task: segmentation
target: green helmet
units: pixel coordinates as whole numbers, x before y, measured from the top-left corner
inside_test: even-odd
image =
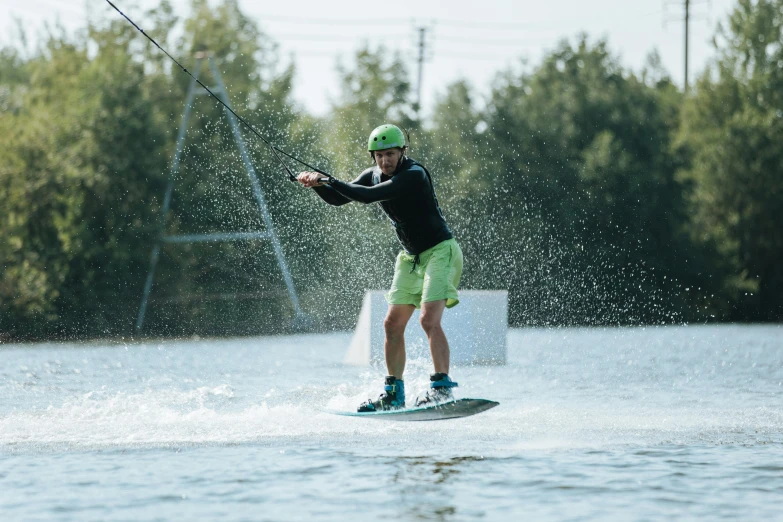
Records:
[[[368,151],[372,152],[375,151],[393,148],[402,148],[406,146],[406,141],[403,131],[397,126],[390,124],[384,124],[373,130],[368,140]]]

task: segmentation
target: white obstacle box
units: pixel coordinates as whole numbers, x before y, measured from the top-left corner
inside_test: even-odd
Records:
[[[456,307],[445,310],[442,322],[450,347],[450,360],[453,365],[502,365],[506,363],[507,313],[508,291],[460,290],[460,302]],[[388,307],[383,291],[372,290],[366,292],[354,335],[344,362],[355,365],[367,365],[384,361],[384,320]],[[420,311],[416,309],[405,331],[406,350],[408,358],[430,357],[428,341],[419,322]]]

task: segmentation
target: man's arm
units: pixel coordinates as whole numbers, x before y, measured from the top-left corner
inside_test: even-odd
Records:
[[[394,199],[404,194],[416,191],[420,186],[426,177],[426,173],[421,169],[416,167],[394,175],[390,180],[374,185],[367,186],[355,183],[346,183],[335,179],[329,186],[342,196],[352,201],[360,202],[365,204]]]
[[[340,206],[352,201],[352,200],[344,196],[330,186],[323,184],[315,184],[310,185],[319,196],[327,203],[334,206]],[[372,169],[368,169],[361,174],[350,184],[367,185],[371,184]],[[321,176],[320,174],[314,173],[304,173],[299,175],[301,177],[306,174],[312,174],[315,176]],[[304,184],[306,182],[299,180]]]
[[[330,205],[336,206],[340,206],[352,201],[327,185],[322,185],[320,186],[314,186],[313,189],[320,198]]]

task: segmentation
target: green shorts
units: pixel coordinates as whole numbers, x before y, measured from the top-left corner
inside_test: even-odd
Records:
[[[390,289],[385,298],[389,304],[408,304],[420,309],[421,303],[446,300],[446,307],[450,308],[460,303],[457,288],[461,277],[463,265],[463,254],[457,242],[453,239],[448,239],[419,254],[419,262],[414,266],[415,256],[402,251],[397,256],[393,281]]]

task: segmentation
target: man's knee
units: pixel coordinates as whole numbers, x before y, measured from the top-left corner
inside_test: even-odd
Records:
[[[403,335],[407,324],[407,319],[393,314],[388,314],[384,321],[384,329],[387,337],[398,337]]]
[[[441,322],[440,317],[434,314],[429,314],[423,311],[420,317],[420,323],[425,333],[429,334],[436,331],[441,329]]]

